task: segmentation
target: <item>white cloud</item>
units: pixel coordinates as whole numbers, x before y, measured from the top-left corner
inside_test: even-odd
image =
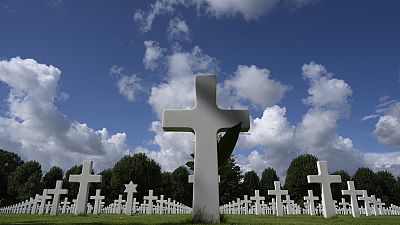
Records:
[[[388,107],[383,110],[383,114],[379,118],[375,126],[374,134],[377,139],[379,143],[397,148],[400,147],[400,102],[392,102]],[[399,163],[400,165],[400,160]]]
[[[93,159],[100,169],[109,167],[124,154],[130,153],[125,141],[126,133],[118,133],[109,136],[107,129],[95,130],[84,124],[70,119],[56,108],[54,103],[57,93],[58,82],[60,78],[61,70],[51,65],[41,64],[32,59],[22,59],[18,57],[0,61],[0,80],[8,86],[10,91],[7,100],[8,109],[5,115],[0,117],[0,147],[18,153],[25,159],[39,161],[46,170],[53,165],[59,165],[65,168],[81,163],[83,159]]]
[[[256,20],[279,7],[286,7],[292,10],[295,10],[319,1],[317,0],[245,0],[247,1],[239,0],[155,0],[157,2],[150,4],[148,12],[140,9],[135,12],[134,17],[134,21],[140,25],[140,30],[143,32],[148,32],[151,28],[153,23],[157,16],[168,14],[173,14],[177,6],[192,7],[192,6],[196,8],[198,12],[205,11],[209,15],[219,18],[224,17],[232,17],[238,15],[243,17],[247,21]]]
[[[149,70],[153,70],[157,68],[160,60],[162,59],[164,50],[163,49],[159,47],[159,43],[155,41],[146,41],[144,42],[145,48],[145,52],[143,60],[144,67]]]
[[[133,102],[137,99],[137,97],[144,89],[140,82],[141,82],[141,80],[138,76],[134,74],[130,75],[124,75],[122,72],[123,68],[115,65],[113,65],[110,69],[110,75],[111,75],[115,78],[117,82],[116,84],[118,88],[120,94],[121,94],[126,97],[128,101]]]
[[[188,41],[191,39],[190,36],[190,31],[188,26],[185,21],[177,17],[171,20],[170,19],[169,25],[167,31],[168,39],[172,41],[174,40],[181,41]]]
[[[365,158],[368,166],[374,170],[374,171],[383,170],[387,170],[392,172],[395,176],[399,176],[400,174],[400,153],[398,150],[397,152],[377,153],[365,153]]]
[[[286,91],[290,90],[290,87],[282,84],[278,81],[270,79],[270,71],[266,69],[262,69],[258,68],[254,65],[249,66],[239,65],[233,78],[226,81],[225,84],[226,85],[234,90],[235,94],[241,99],[248,100],[255,105],[261,108],[273,105],[279,102],[283,97]]]

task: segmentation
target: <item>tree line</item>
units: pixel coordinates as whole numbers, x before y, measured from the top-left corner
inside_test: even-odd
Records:
[[[190,206],[192,202],[192,185],[188,181],[188,177],[191,172],[187,166],[181,166],[170,172],[162,171],[159,164],[141,152],[136,154],[123,156],[113,167],[99,172],[102,176],[102,183],[94,184],[90,190],[90,195],[95,195],[95,189],[101,189],[101,193],[106,197],[106,205],[117,199],[119,194],[124,194],[125,185],[131,181],[138,185],[135,197],[141,202],[144,196],[148,194],[148,190],[152,189],[156,195],[163,195]],[[57,180],[64,180],[63,188],[69,189],[68,196],[70,200],[76,198],[79,184],[68,182],[69,176],[73,174],[81,174],[82,165],[75,165],[64,172],[59,166],[53,166],[44,175],[39,161],[23,161],[17,154],[0,149],[0,207],[12,204],[28,199],[36,194],[41,194],[44,189],[53,189]],[[250,196],[254,195],[254,190],[260,190],[260,194],[266,197],[267,202],[273,197],[266,194],[268,190],[274,189],[273,181],[280,180],[273,168],[264,168],[260,178],[254,170],[243,173],[232,156],[219,167],[220,183],[220,204],[224,204],[246,195]],[[339,191],[347,188],[347,181],[353,180],[357,189],[367,190],[370,195],[374,194],[387,204],[393,204],[400,205],[400,178],[396,178],[388,171],[379,171],[375,173],[370,168],[359,168],[351,177],[344,169],[331,173],[341,175],[342,183],[331,185],[334,199],[338,201],[343,197]],[[307,184],[307,175],[317,174],[317,156],[306,154],[293,159],[288,168],[283,187],[288,190],[291,198],[301,205],[303,204],[303,196],[307,196],[307,190],[312,189],[316,195],[320,194],[320,187],[316,184]]]

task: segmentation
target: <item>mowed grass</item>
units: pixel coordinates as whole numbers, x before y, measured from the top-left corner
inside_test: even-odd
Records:
[[[181,224],[194,224],[190,222],[191,216],[189,215],[137,215],[131,216],[107,214],[97,215],[78,216],[68,215],[51,216],[47,215],[42,216],[36,215],[16,215],[0,214],[0,224],[62,224],[73,225],[84,224],[103,225],[126,224],[134,224],[132,225],[147,224],[176,225]],[[400,225],[400,216],[389,216],[369,217],[353,218],[350,216],[338,216],[329,219],[325,219],[321,216],[311,217],[306,215],[286,216],[279,218],[274,216],[234,215],[230,215],[228,216],[224,216],[223,224],[241,225],[256,224],[268,224],[279,225],[283,224],[306,225],[312,224],[355,225],[388,225],[386,224]]]

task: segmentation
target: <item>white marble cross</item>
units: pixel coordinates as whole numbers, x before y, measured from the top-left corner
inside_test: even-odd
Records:
[[[342,195],[349,195],[351,201],[350,201],[352,213],[352,216],[355,218],[360,216],[359,206],[358,203],[357,199],[357,195],[361,195],[363,194],[361,190],[356,190],[354,185],[354,181],[347,181],[348,190],[342,190]]]
[[[341,202],[339,204],[342,208],[343,211],[342,211],[344,215],[347,215],[348,213],[347,214],[348,210],[348,206],[350,206],[350,204],[345,201],[345,198],[341,198]]]
[[[118,199],[116,201],[115,199],[116,208],[116,210],[115,208],[117,214],[121,214],[122,210],[122,204],[125,203],[125,200],[121,199],[123,198],[122,195],[119,195]]]
[[[68,190],[66,189],[62,189],[63,180],[57,180],[55,189],[48,189],[48,194],[54,195],[53,196],[53,200],[50,215],[57,215],[58,213],[58,208],[61,194],[62,195],[64,195],[68,193]]]
[[[313,190],[308,190],[308,196],[303,197],[305,198],[303,199],[307,201],[307,203],[308,207],[307,207],[309,215],[314,216],[315,214],[315,206],[314,201],[318,201],[319,199],[319,197],[317,196],[313,196]]]
[[[158,203],[159,203],[159,214],[164,214],[164,204],[167,203],[167,200],[164,199],[164,195],[160,195],[160,199],[155,201]]]
[[[333,183],[340,183],[341,181],[341,176],[339,175],[331,175],[328,173],[328,169],[327,162],[325,161],[317,161],[318,173],[318,175],[307,175],[308,183],[319,183],[321,187],[321,193],[323,209],[323,214],[325,218],[329,218],[337,214],[336,213],[333,203],[332,194],[330,184]]]
[[[279,216],[283,216],[283,209],[282,200],[281,196],[289,194],[287,190],[281,190],[280,183],[280,181],[274,181],[274,185],[275,189],[273,190],[268,190],[268,195],[274,195],[276,196],[275,201],[276,199],[276,215]]]
[[[52,199],[52,197],[48,195],[48,189],[44,189],[41,197],[40,198],[40,205],[38,214],[43,215],[45,213],[45,209],[46,201]]]
[[[94,203],[93,214],[97,215],[96,214],[100,213],[101,210],[102,200],[106,199],[105,198],[105,196],[101,196],[101,191],[100,189],[96,189],[96,195],[94,196],[92,196],[89,198],[94,200]]]
[[[248,207],[250,203],[251,205],[252,201],[248,199],[248,195],[244,195],[244,199],[243,200],[242,199],[240,203],[244,205],[244,214],[247,215],[249,211],[249,207]]]
[[[261,210],[260,202],[261,200],[265,200],[265,197],[260,196],[259,194],[259,190],[255,190],[255,196],[252,196],[250,199],[254,201],[255,201],[255,214],[257,215],[261,215],[262,211]]]
[[[194,108],[190,110],[164,110],[162,122],[164,131],[187,132],[193,132],[196,136],[194,164],[193,206],[193,212],[192,217],[202,220],[204,222],[219,223],[219,202],[218,179],[217,142],[217,133],[226,131],[227,129],[236,125],[242,121],[241,131],[248,131],[250,127],[248,110],[222,110],[217,107],[216,100],[216,75],[202,75],[196,77],[196,104]]]
[[[124,192],[127,193],[127,197],[125,209],[125,214],[127,215],[131,215],[132,213],[132,207],[133,193],[137,193],[136,187],[138,186],[131,181],[130,182],[129,184],[125,184],[125,188]]]
[[[364,201],[365,208],[365,212],[366,216],[370,216],[370,203],[371,199],[368,195],[367,191],[366,190],[362,190],[362,196],[357,198],[359,199],[358,200]]]
[[[378,215],[378,208],[376,202],[377,201],[375,195],[371,195],[370,198],[370,202],[372,205],[372,210],[374,215]]]
[[[65,214],[66,212],[67,206],[71,203],[68,201],[68,197],[65,197],[64,201],[62,202],[61,203],[62,206],[61,211],[62,214]]]
[[[382,202],[380,198],[377,198],[376,202],[377,208],[378,206],[378,211],[379,215],[383,215],[383,210],[382,210],[384,205],[386,204]]]
[[[158,197],[157,196],[153,196],[153,190],[149,190],[149,194],[148,196],[144,196],[143,198],[148,201],[147,208],[147,209],[146,213],[148,214],[152,214],[153,212],[153,201],[158,199]]]
[[[78,182],[80,183],[79,187],[79,191],[77,197],[77,204],[75,210],[75,215],[84,214],[86,213],[88,199],[90,184],[93,183],[99,183],[103,180],[102,179],[101,175],[92,175],[92,173],[93,161],[89,160],[85,160],[83,163],[82,169],[82,173],[79,175],[70,175],[69,178],[69,182]]]
[[[282,203],[286,204],[287,215],[289,215],[294,214],[293,210],[292,210],[294,202],[294,201],[290,199],[290,195],[286,195],[286,199],[282,201]]]

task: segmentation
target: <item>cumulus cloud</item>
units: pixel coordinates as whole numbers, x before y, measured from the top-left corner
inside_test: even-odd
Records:
[[[9,92],[7,99],[7,112],[0,117],[0,147],[18,153],[25,159],[39,161],[46,170],[53,165],[59,165],[65,168],[81,163],[82,159],[90,159],[95,160],[97,168],[105,168],[109,167],[124,154],[129,153],[125,133],[109,134],[106,128],[95,130],[85,124],[70,119],[56,108],[55,102],[61,71],[56,67],[39,63],[32,59],[22,59],[18,57],[0,61],[0,81],[7,85]]]
[[[241,99],[248,100],[260,108],[264,108],[275,104],[279,102],[283,97],[286,91],[290,90],[290,87],[282,84],[278,81],[271,79],[270,71],[266,69],[258,68],[254,65],[248,66],[243,65],[239,65],[233,77],[225,82],[225,85],[233,89],[236,95]]]
[[[145,48],[145,52],[143,60],[144,67],[149,70],[153,70],[157,68],[163,56],[164,49],[160,48],[159,43],[155,41],[146,41],[144,42]]]
[[[238,15],[243,17],[247,21],[256,20],[279,7],[284,7],[295,10],[319,1],[317,0],[245,0],[247,1],[239,0],[162,0],[156,0],[155,3],[150,4],[148,11],[140,9],[136,11],[133,18],[140,26],[141,31],[144,32],[151,30],[152,25],[157,16],[167,14],[172,14],[175,10],[177,6],[191,7],[192,6],[196,8],[199,13],[203,11],[207,14],[218,18],[225,17],[230,17]]]
[[[133,102],[136,100],[139,93],[143,91],[144,89],[140,82],[141,82],[141,80],[136,74],[128,75],[124,75],[122,72],[123,68],[115,65],[113,65],[110,69],[110,75],[111,75],[117,80],[116,84],[118,88],[120,94],[127,98],[128,101]]]
[[[377,139],[379,143],[393,147],[400,148],[400,102],[392,102],[389,106],[385,108],[381,108],[382,114],[375,125],[375,129],[373,133]],[[399,162],[400,165],[400,159]]]
[[[169,25],[167,31],[167,35],[169,40],[172,41],[176,40],[179,41],[189,41],[190,39],[190,31],[188,26],[185,21],[177,17],[171,20],[170,19]]]

